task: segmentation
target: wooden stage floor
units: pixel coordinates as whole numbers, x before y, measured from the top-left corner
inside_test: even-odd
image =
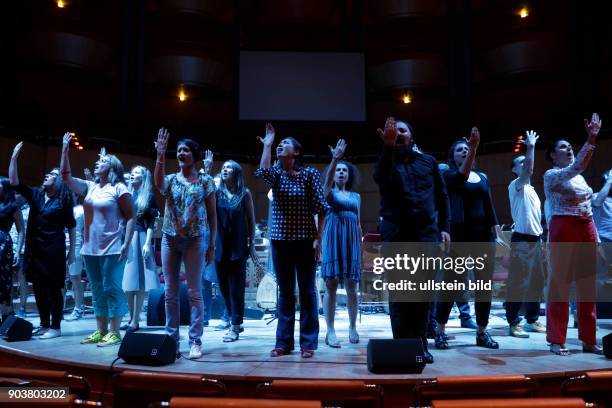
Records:
[[[246,320],[244,332],[236,343],[222,343],[223,332],[214,330],[217,320],[211,320],[211,327],[206,327],[203,338],[203,358],[194,362],[182,357],[175,364],[161,367],[144,367],[124,364],[121,360],[114,365],[118,369],[141,369],[155,371],[204,374],[219,379],[243,381],[261,381],[273,378],[308,379],[360,379],[383,383],[447,376],[524,374],[539,377],[567,375],[586,370],[612,369],[612,361],[602,356],[582,353],[576,329],[568,328],[568,344],[573,354],[568,357],[554,356],[548,350],[544,334],[531,333],[530,339],[519,339],[508,336],[503,311],[499,306],[492,310],[490,332],[500,344],[500,350],[490,350],[474,346],[476,332],[459,328],[459,319],[449,320],[450,350],[435,350],[430,340],[430,348],[436,363],[427,366],[421,375],[377,375],[368,373],[366,348],[369,338],[391,338],[389,318],[386,314],[364,314],[358,326],[361,338],[360,344],[349,344],[348,339],[348,322],[346,310],[339,310],[337,317],[336,329],[343,348],[333,349],[324,344],[325,322],[320,318],[321,333],[319,341],[319,348],[311,360],[302,360],[298,351],[289,356],[271,358],[268,353],[274,345],[276,321],[268,326],[264,320]],[[7,342],[0,339],[0,352],[70,367],[85,366],[89,368],[106,369],[117,356],[118,347],[99,348],[94,345],[80,345],[79,340],[94,330],[96,320],[89,316],[79,321],[62,323],[63,336],[52,340],[35,339],[23,342]],[[612,331],[612,320],[598,320],[598,340]],[[181,327],[181,352],[188,355],[187,327]],[[163,328],[141,328],[142,332],[161,333]],[[38,318],[31,318],[32,323],[37,323]]]

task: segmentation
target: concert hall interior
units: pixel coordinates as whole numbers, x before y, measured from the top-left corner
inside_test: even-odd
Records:
[[[612,30],[608,29],[609,4],[571,0],[11,0],[2,5],[0,33],[0,402],[1,406],[214,407],[612,407],[612,99]]]

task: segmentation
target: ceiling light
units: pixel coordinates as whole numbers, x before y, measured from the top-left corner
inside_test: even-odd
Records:
[[[404,104],[408,104],[412,102],[412,100],[411,96],[407,93],[403,95],[402,100]]]
[[[529,9],[526,7],[524,7],[519,10],[518,15],[523,19],[529,16]]]

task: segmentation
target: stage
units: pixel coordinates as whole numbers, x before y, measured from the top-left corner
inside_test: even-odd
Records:
[[[115,365],[115,370],[142,370],[201,374],[223,381],[228,387],[228,394],[239,394],[246,389],[245,385],[266,381],[274,378],[293,379],[358,379],[384,385],[385,389],[385,401],[393,400],[393,388],[406,394],[411,390],[405,386],[423,379],[444,376],[457,376],[526,374],[543,383],[556,384],[571,375],[590,370],[612,369],[612,361],[602,356],[582,353],[576,329],[568,328],[568,345],[572,352],[570,357],[555,356],[548,351],[544,334],[530,333],[530,339],[517,339],[507,335],[507,326],[503,318],[504,312],[499,305],[492,310],[490,332],[500,345],[498,351],[475,347],[475,331],[460,328],[458,319],[450,320],[447,331],[451,337],[449,350],[436,350],[430,340],[430,349],[436,362],[426,367],[421,375],[376,375],[368,372],[366,346],[370,338],[392,338],[387,314],[363,314],[358,327],[361,339],[360,344],[349,344],[348,339],[348,322],[346,310],[339,310],[337,317],[336,330],[343,347],[338,350],[324,345],[325,323],[321,315],[320,322],[319,348],[312,359],[303,360],[297,350],[288,356],[273,358],[268,355],[274,344],[276,322],[266,326],[265,320],[246,320],[239,342],[222,343],[223,331],[215,331],[214,326],[220,322],[212,319],[211,326],[205,328],[203,339],[204,356],[200,360],[192,361],[183,357],[174,364],[161,367],[127,365],[120,360]],[[118,346],[102,348],[79,344],[79,340],[95,329],[95,321],[91,315],[81,320],[62,323],[62,337],[49,340],[35,339],[23,342],[8,342],[0,340],[0,363],[39,368],[59,368],[80,374],[96,372],[103,377],[117,356]],[[612,331],[612,320],[599,320],[597,338],[601,338]],[[187,327],[181,327],[181,352],[188,356]],[[163,328],[141,328],[142,332],[163,333]],[[38,319],[28,319],[36,324]]]

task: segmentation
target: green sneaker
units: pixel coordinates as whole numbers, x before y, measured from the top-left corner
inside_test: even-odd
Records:
[[[121,338],[119,334],[115,332],[111,331],[109,331],[100,341],[97,345],[99,347],[104,347],[116,345],[121,343]]]
[[[80,343],[83,344],[97,343],[101,341],[102,340],[104,336],[101,332],[100,330],[96,330],[95,332],[81,340]]]

